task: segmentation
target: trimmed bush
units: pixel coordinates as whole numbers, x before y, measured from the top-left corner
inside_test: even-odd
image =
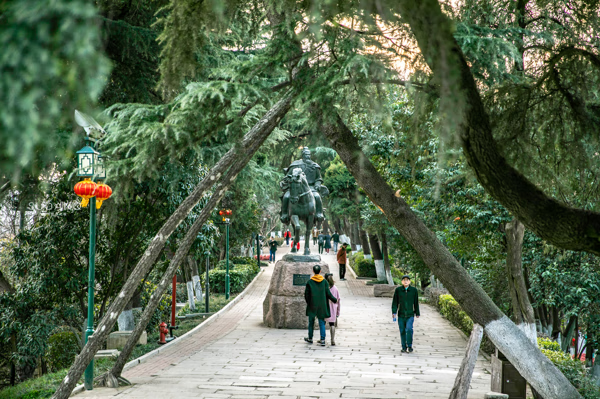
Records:
[[[238,256],[230,258],[230,263],[243,265],[252,265],[257,263],[256,260],[251,257],[247,256]]]
[[[359,251],[354,254],[350,256],[349,261],[350,265],[356,273],[358,277],[369,277],[376,278],[376,272],[375,265],[373,260],[365,259],[362,251]]]
[[[440,311],[453,325],[457,327],[462,331],[469,337],[473,327],[473,322],[470,318],[461,308],[457,301],[449,294],[439,296],[439,305]]]
[[[254,261],[253,264],[242,264],[236,265],[234,269],[230,269],[229,273],[230,279],[230,293],[239,293],[252,281],[261,268]],[[222,269],[214,269],[209,272],[210,291],[214,293],[225,293],[225,282],[226,270]],[[204,286],[204,276],[200,276],[202,280]]]
[[[49,368],[53,372],[55,372],[65,368],[69,368],[80,351],[80,349],[77,335],[71,331],[63,331],[51,335],[48,340],[48,348],[46,354],[46,358]]]
[[[577,389],[584,399],[600,399],[600,387],[596,385],[595,381],[588,376],[584,364],[580,360],[574,359],[568,354],[561,351],[559,343],[546,338],[537,338],[539,348],[542,352],[565,376]]]
[[[425,290],[425,295],[427,296],[429,303],[437,307],[442,315],[452,323],[456,327],[460,329],[465,335],[470,336],[473,326],[473,322],[470,318],[461,308],[457,301],[449,294],[446,294],[448,290],[428,287]],[[483,351],[489,354],[493,353],[495,348],[491,341],[484,334],[480,347]]]
[[[548,338],[537,338],[538,345],[541,350],[543,349],[546,350],[557,352],[561,352],[561,348],[559,343]]]

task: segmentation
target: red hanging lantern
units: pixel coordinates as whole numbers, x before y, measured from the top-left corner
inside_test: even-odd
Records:
[[[99,182],[96,189],[96,208],[99,210],[101,206],[103,201],[109,198],[112,194],[112,189],[107,185],[101,182]]]
[[[90,198],[94,197],[97,186],[97,184],[92,181],[88,178],[84,179],[84,180],[77,183],[74,188],[75,193],[82,198],[81,207],[87,207]]]

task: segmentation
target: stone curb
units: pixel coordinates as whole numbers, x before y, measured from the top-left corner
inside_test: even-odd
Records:
[[[180,337],[144,355],[125,364],[123,372],[139,364],[145,363],[145,362],[164,351],[168,347],[177,345],[177,343],[189,338],[192,334],[211,324],[241,300],[246,295],[250,288],[254,285],[265,269],[261,268],[255,277],[241,293],[224,307],[193,329],[189,331]],[[70,396],[73,396],[84,391],[86,387],[82,384],[74,388]]]

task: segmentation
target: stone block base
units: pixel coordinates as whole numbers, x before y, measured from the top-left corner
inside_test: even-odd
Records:
[[[107,340],[107,349],[122,349],[125,345],[131,335],[132,335],[133,331],[118,331],[110,334]],[[147,335],[146,331],[143,331],[139,339],[137,344],[143,345],[147,344]]]
[[[374,284],[373,287],[373,292],[375,297],[387,297],[392,298],[395,290],[398,286],[394,285],[382,284]]]

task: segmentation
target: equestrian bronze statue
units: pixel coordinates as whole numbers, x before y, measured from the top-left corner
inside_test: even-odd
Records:
[[[323,209],[321,197],[327,196],[329,192],[327,188],[322,185],[323,180],[321,176],[320,166],[315,162],[311,160],[310,152],[308,148],[304,147],[302,154],[302,159],[292,162],[289,168],[284,170],[286,175],[280,183],[280,186],[283,192],[282,197],[282,205],[280,219],[284,225],[292,223],[294,231],[294,240],[292,252],[296,252],[296,246],[299,240],[300,234],[300,228],[299,221],[302,220],[307,227],[305,241],[305,249],[304,254],[310,254],[309,244],[310,242],[310,232],[315,224],[319,226],[324,219]]]

